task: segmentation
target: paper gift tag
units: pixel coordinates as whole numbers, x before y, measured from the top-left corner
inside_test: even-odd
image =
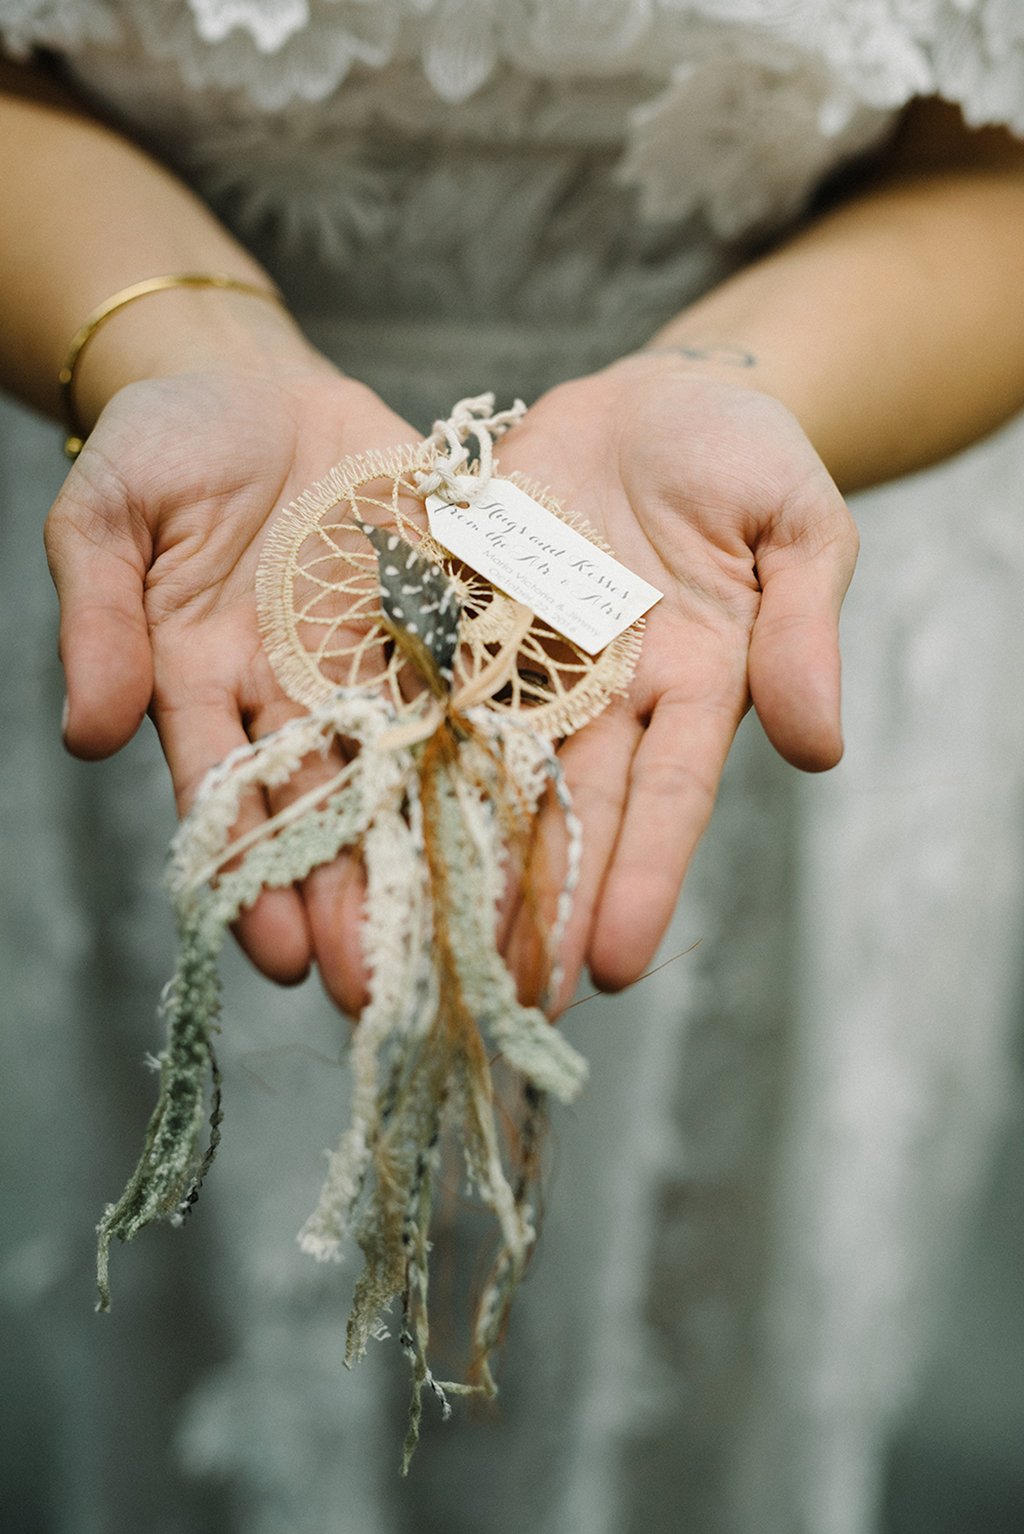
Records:
[[[663,594],[507,479],[493,478],[471,503],[452,503],[436,494],[425,501],[432,536],[452,554],[592,656],[597,653],[659,601]]]

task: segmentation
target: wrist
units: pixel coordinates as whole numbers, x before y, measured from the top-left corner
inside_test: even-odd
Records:
[[[712,315],[709,324],[699,308],[691,315],[688,311],[655,334],[637,355],[663,358],[667,367],[701,376],[714,377],[732,385],[773,396],[792,408],[793,382],[780,356],[774,337],[765,335],[753,316],[742,315],[737,323]]]
[[[708,325],[698,312],[692,317],[687,313],[656,334],[636,356],[661,366],[669,376],[687,376],[773,398],[790,412],[833,474],[840,466],[830,414],[831,400],[828,379],[814,376],[802,365],[798,349],[787,343],[783,331],[750,315],[743,316],[744,323]]]
[[[745,342],[660,334],[645,346],[614,362],[607,371],[613,375],[617,374],[625,387],[630,388],[629,378],[643,378],[657,388],[660,383],[707,385],[722,389],[735,389],[771,397],[793,410],[788,396],[792,393],[783,383],[777,371]]]
[[[232,373],[282,377],[289,374],[317,372],[333,373],[337,371],[312,347],[266,281],[265,294],[257,281],[252,292],[219,288],[177,286],[149,293],[115,311],[90,335],[74,370],[73,407],[76,423],[87,433],[108,401],[124,387],[142,380],[197,373]]]

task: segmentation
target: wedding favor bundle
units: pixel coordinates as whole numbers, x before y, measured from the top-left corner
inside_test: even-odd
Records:
[[[351,1117],[330,1160],[321,1198],[298,1239],[317,1258],[337,1258],[347,1240],[359,1244],[364,1260],[349,1319],[347,1357],[353,1363],[386,1328],[392,1307],[414,1382],[404,1469],[417,1442],[424,1388],[435,1393],[446,1416],[452,1392],[495,1392],[490,1363],[534,1242],[537,1171],[548,1096],[570,1102],[585,1081],[586,1064],[544,1013],[560,982],[557,960],[580,863],[581,833],[559,765],[556,744],[595,717],[628,680],[640,648],[641,616],[659,594],[617,563],[591,532],[540,489],[495,475],[491,445],[524,411],[493,414],[493,396],[463,401],[423,444],[346,460],[277,517],[261,559],[257,591],[264,644],[283,690],[307,711],[284,728],[236,751],[209,775],[172,845],[171,882],[179,930],[179,962],[162,1001],[168,1043],[159,1057],[160,1093],[139,1163],[118,1203],[107,1207],[99,1227],[99,1308],[109,1307],[108,1246],[160,1218],[178,1222],[196,1199],[221,1137],[221,1079],[212,1043],[221,1004],[217,965],[225,930],[265,889],[290,885],[341,854],[359,858],[365,871],[364,949],[370,996],[353,1035]],[[428,1262],[431,1216],[444,1143],[459,1142],[469,1188],[494,1216],[497,1246],[473,1321],[473,1363],[467,1384],[438,1381],[428,1365]],[[522,1005],[497,945],[499,906],[510,878],[520,881],[530,910],[529,868],[538,808],[547,798],[562,812],[566,848],[555,917],[542,937],[548,956],[546,992],[539,1007]],[[235,831],[245,795],[283,788],[313,764],[318,781],[250,832]],[[490,1062],[497,1057],[518,1082],[518,1104],[497,1114]]]

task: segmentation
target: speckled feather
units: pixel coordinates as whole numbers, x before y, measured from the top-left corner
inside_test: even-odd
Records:
[[[458,647],[461,604],[455,588],[438,565],[427,558],[391,528],[379,528],[361,521],[360,525],[377,553],[382,612],[385,623],[400,648],[405,651],[436,695],[446,697],[452,688],[454,659]]]

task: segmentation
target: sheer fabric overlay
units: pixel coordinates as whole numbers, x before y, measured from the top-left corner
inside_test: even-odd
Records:
[[[109,1324],[90,1316],[91,1223],[134,1156],[152,1084],[133,1063],[158,1041],[153,1004],[170,963],[170,925],[158,878],[171,815],[152,738],[103,769],[66,762],[55,745],[60,693],[37,529],[60,478],[58,443],[22,412],[0,408],[0,620],[10,655],[0,708],[19,747],[2,802],[13,851],[0,878],[12,998],[11,1105],[1,1129],[17,1167],[0,1297],[26,1380],[60,1477],[33,1471],[25,1486],[52,1485],[51,1527],[416,1534],[426,1526],[476,1534],[485,1498],[491,1534],[588,1528],[589,1534],[870,1534],[891,1427],[908,1401],[954,1236],[977,1191],[1006,1098],[1019,977],[1005,962],[1024,908],[1019,866],[1024,716],[999,680],[1024,666],[1019,619],[1024,537],[1018,509],[1024,430],[1018,422],[952,463],[858,501],[865,550],[845,617],[847,762],[826,780],[802,781],[771,758],[752,721],[745,725],[665,956],[701,945],[629,996],[581,1007],[564,1025],[595,1071],[587,1101],[559,1128],[550,1215],[509,1351],[501,1419],[432,1432],[410,1487],[398,1489],[391,1446],[405,1391],[374,1358],[357,1379],[340,1371],[344,1295],[293,1246],[345,1098],[342,1030],[315,990],[277,994],[238,965],[228,979],[223,1058],[229,1086],[225,1147],[192,1230],[140,1259]],[[832,169],[884,140],[907,100],[935,92],[961,103],[970,120],[1024,128],[1024,11],[1011,0],[0,0],[0,38],[14,56],[47,48],[101,110],[179,169],[269,262],[317,343],[422,428],[451,400],[489,388],[526,399],[629,348],[738,260],[732,241],[785,224]],[[177,1453],[228,1500],[168,1480]]]
[[[938,94],[959,102],[972,122],[1005,122],[1024,129],[1024,13],[1010,0],[577,0],[164,0],[8,0],[0,9],[0,34],[14,54],[41,46],[73,54],[75,72],[130,122],[163,135],[165,151],[198,151],[197,167],[236,175],[260,211],[284,212],[288,189],[273,187],[283,148],[306,158],[333,152],[369,127],[430,137],[436,128],[490,142],[619,146],[618,175],[637,190],[645,217],[674,220],[699,209],[724,238],[791,217],[831,166],[875,143],[895,111],[915,96]],[[376,189],[342,173],[335,196],[350,218],[372,217]],[[285,146],[244,130],[269,114],[288,124]],[[373,75],[404,70],[401,90],[374,88]]]

